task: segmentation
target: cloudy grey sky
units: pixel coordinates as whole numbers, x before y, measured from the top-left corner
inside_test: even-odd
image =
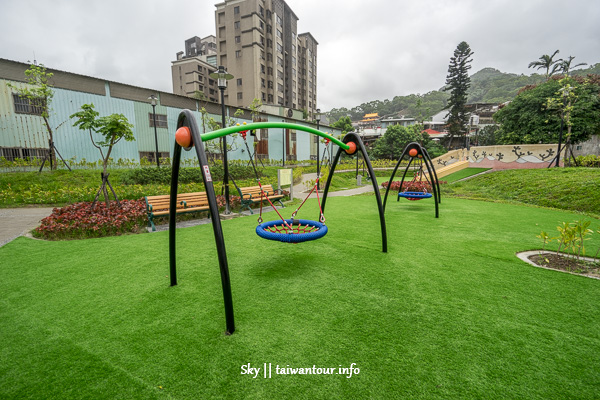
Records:
[[[318,52],[318,102],[321,109],[352,107],[368,101],[415,93],[424,93],[438,89],[444,84],[449,60],[458,43],[466,41],[474,52],[471,73],[490,66],[505,72],[530,74],[534,71],[527,68],[528,63],[559,48],[561,57],[576,56],[575,62],[600,63],[600,1],[592,0],[286,0],[299,18],[299,33],[311,32],[320,44]],[[183,50],[185,40],[191,37],[215,34],[214,11],[217,0],[0,0],[2,19],[0,26],[0,58],[24,62],[36,60],[52,68],[164,91],[172,92],[170,65],[177,52]]]

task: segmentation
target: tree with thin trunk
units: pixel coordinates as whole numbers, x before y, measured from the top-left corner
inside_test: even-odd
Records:
[[[53,87],[49,80],[53,77],[53,73],[47,71],[46,67],[42,64],[35,64],[35,60],[25,72],[28,86],[21,88],[9,83],[7,84],[10,88],[15,90],[20,97],[27,99],[30,109],[35,110],[35,114],[40,115],[43,119],[44,123],[49,135],[49,155],[51,160],[56,160],[53,144],[53,130],[49,124],[50,105],[54,94]],[[56,163],[51,163],[52,169],[56,169]]]
[[[448,140],[447,147],[452,149],[454,138],[458,138],[463,139],[463,144],[467,134],[467,127],[469,120],[469,115],[466,110],[467,96],[467,92],[470,86],[470,78],[467,71],[471,68],[471,57],[473,53],[467,43],[463,41],[459,44],[451,57],[444,91],[450,91],[450,97],[445,108],[449,110],[448,115]]]
[[[529,62],[528,68],[545,69],[546,71],[545,76],[547,81],[557,70],[561,69],[560,64],[563,61],[560,59],[555,60],[554,57],[560,52],[557,50],[551,55],[542,55],[537,61]]]
[[[557,64],[559,68],[564,74],[568,76],[570,71],[580,66],[584,66],[588,64],[586,63],[579,63],[575,65],[571,65],[571,64],[575,57],[573,56],[569,56],[569,58],[564,60],[558,60],[558,64]]]
[[[132,129],[133,125],[129,123],[126,117],[121,114],[112,114],[108,116],[98,118],[99,114],[94,108],[94,104],[83,104],[80,111],[70,116],[70,118],[78,118],[72,126],[76,126],[80,129],[89,132],[92,143],[100,152],[103,164],[102,181],[101,190],[103,193],[107,207],[109,206],[109,199],[106,184],[110,186],[108,179],[107,167],[113,147],[122,139],[129,141],[134,141],[135,139]],[[97,142],[94,140],[93,133],[98,133],[102,135],[104,140]],[[103,147],[108,147],[105,155]]]

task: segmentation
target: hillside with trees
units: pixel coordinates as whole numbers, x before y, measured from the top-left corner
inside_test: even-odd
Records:
[[[413,94],[405,96],[396,96],[392,99],[376,100],[361,104],[350,109],[344,107],[331,109],[328,113],[329,121],[335,122],[344,116],[348,116],[354,121],[360,120],[366,113],[377,113],[381,116],[398,114],[419,119],[427,119],[445,108],[450,96],[448,92],[444,92],[442,88],[423,94]],[[485,68],[470,76],[471,85],[468,91],[468,98],[467,103],[502,103],[514,99],[522,87],[538,84],[546,80],[544,74],[535,73],[530,75],[505,73],[493,68]],[[600,62],[585,69],[581,69],[571,72],[574,75],[600,74]]]

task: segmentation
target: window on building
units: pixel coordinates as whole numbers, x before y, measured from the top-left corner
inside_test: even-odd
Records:
[[[243,98],[243,92],[238,92],[237,94],[237,98],[238,100],[242,100]]]
[[[261,64],[261,73],[263,73],[264,75],[265,71],[265,65]]]
[[[236,58],[240,58],[242,55],[242,51],[240,50],[236,50],[235,54],[236,56]]]
[[[280,57],[277,58],[277,63],[279,66],[283,66],[283,59]]]
[[[223,24],[224,22],[225,16],[225,12],[220,12],[218,15],[218,22],[219,24]]]
[[[262,100],[263,102],[266,101],[266,95],[263,91],[262,96]]]
[[[236,29],[240,29],[240,21],[235,21],[234,24],[234,28]]]
[[[267,53],[267,60],[268,62],[272,62],[273,61],[273,57],[271,53]]]
[[[273,87],[273,81],[270,81],[269,79],[268,83],[268,87],[269,89],[273,89],[274,85]]]
[[[156,162],[155,157],[156,153],[154,152],[139,152],[139,155],[140,159],[146,158],[148,162],[152,163]],[[170,156],[169,152],[159,152],[158,154],[159,158],[164,159],[169,157]]]
[[[269,94],[268,97],[268,101],[269,103],[273,103],[273,98],[274,98],[272,94]]]
[[[168,115],[160,114],[156,114],[156,127],[159,128],[164,128],[168,129],[167,116]],[[154,126],[154,114],[150,112],[148,113],[149,119],[149,125],[152,129]]]
[[[271,19],[272,17],[272,12],[269,10],[267,10],[266,13],[267,19]]]
[[[242,86],[242,78],[238,78],[237,81],[237,86]]]
[[[265,60],[265,54],[264,50],[261,50],[261,59],[264,60]]]
[[[235,6],[234,9],[234,14],[236,14],[236,15],[240,13],[240,8],[239,6]]]
[[[277,50],[279,53],[283,53],[283,47],[282,45],[278,43],[277,46]]]
[[[264,78],[261,78],[261,87],[264,87],[262,88],[266,87],[265,80]]]
[[[47,149],[33,148],[0,148],[0,157],[4,157],[7,161],[15,161],[15,159],[28,159],[37,158],[41,159],[46,155],[48,151]]]
[[[278,99],[278,103],[279,105],[283,105],[284,104],[284,100],[283,97],[279,96]]]
[[[283,23],[282,19],[278,14],[277,19],[277,24],[281,26],[283,25]]]
[[[241,44],[241,36],[235,36],[235,43],[239,44],[240,42]]]
[[[259,21],[259,25],[260,29],[264,29],[264,23],[261,21]]]
[[[268,24],[267,25],[267,29],[266,29],[268,34],[272,34],[272,26]]]
[[[281,32],[278,28],[277,32],[277,36],[278,38],[283,39],[283,37],[282,30]]]
[[[267,72],[268,75],[272,76],[273,74],[273,69],[272,67],[268,67]]]
[[[292,56],[292,65],[293,65],[295,66],[297,62],[296,57],[294,56]]]
[[[272,41],[271,39],[267,39],[267,46],[268,48],[272,48]]]
[[[282,84],[278,84],[278,92],[283,92],[284,90],[284,88]]]
[[[36,115],[42,115],[44,108],[44,99],[34,99],[30,100],[29,98],[13,93],[13,97],[15,113],[31,114]]]
[[[260,41],[261,45],[265,46],[264,45],[265,41],[263,36],[260,36]]]

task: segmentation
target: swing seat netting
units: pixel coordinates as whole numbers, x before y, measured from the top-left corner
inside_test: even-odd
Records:
[[[299,243],[318,239],[324,236],[328,230],[326,225],[320,222],[310,220],[298,219],[290,219],[286,220],[282,220],[270,221],[259,224],[256,229],[256,233],[261,237],[265,239],[274,240],[289,243]]]
[[[399,192],[397,196],[405,198],[408,200],[419,200],[432,197],[432,194],[427,192],[422,192],[407,191],[403,192]]]

